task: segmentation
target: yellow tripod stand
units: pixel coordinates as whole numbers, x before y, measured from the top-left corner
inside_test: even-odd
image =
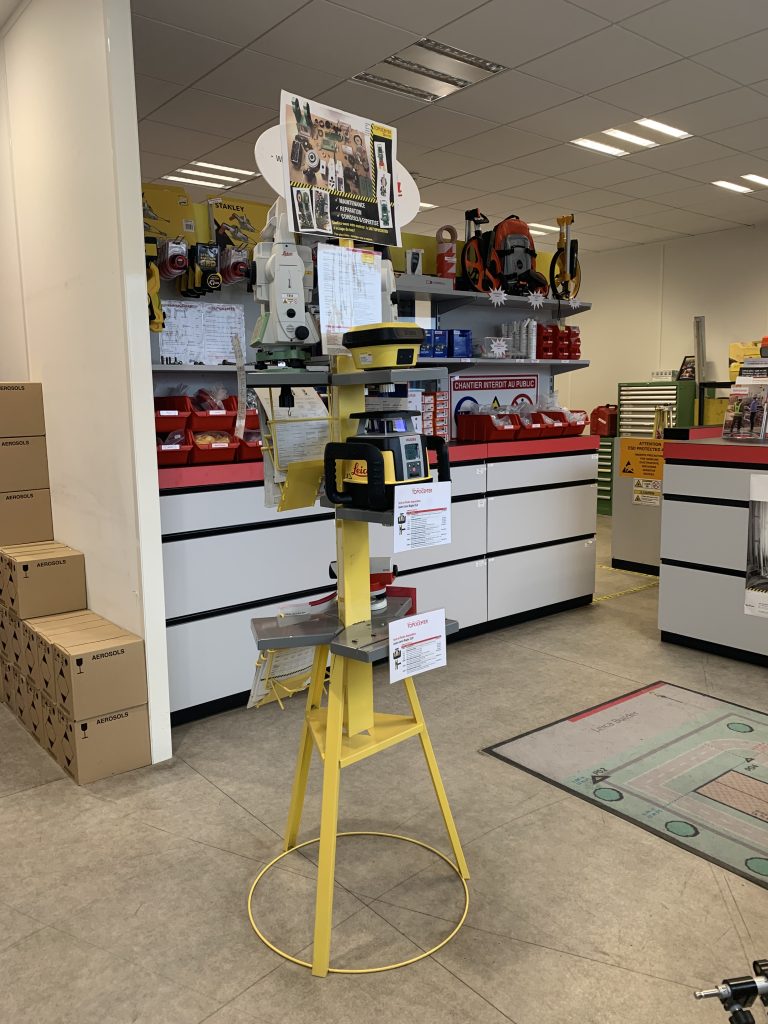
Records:
[[[254,882],[248,902],[250,920],[259,937],[284,958],[308,967],[320,978],[330,973],[369,973],[407,965],[429,955],[449,941],[462,925],[468,908],[468,869],[412,677],[404,680],[410,715],[380,714],[373,709],[373,662],[387,655],[387,619],[371,616],[370,587],[369,520],[358,512],[349,517],[342,508],[337,510],[336,527],[338,579],[338,622],[321,621],[295,629],[290,642],[316,645],[312,677],[309,687],[282,854],[263,869]],[[450,842],[454,861],[418,840],[405,840],[433,851],[455,870],[465,890],[465,908],[459,923],[437,947],[401,963],[372,968],[342,969],[330,967],[330,954],[341,770],[414,736],[418,736]],[[317,748],[324,767],[313,951],[312,963],[295,958],[268,941],[255,922],[251,905],[254,889],[267,870],[292,851],[310,844],[297,842],[313,748]],[[331,387],[332,434],[335,440],[353,432],[351,414],[364,407],[364,373],[344,373],[351,369],[349,357],[338,357],[331,384],[338,375],[351,381],[348,385]],[[280,635],[290,632],[275,619],[252,622],[260,646],[273,647],[281,643]],[[324,680],[329,651],[332,658],[327,703],[323,705]]]

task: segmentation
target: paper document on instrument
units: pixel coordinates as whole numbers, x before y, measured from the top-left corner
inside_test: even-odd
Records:
[[[323,461],[325,447],[329,440],[329,427],[328,420],[305,420],[293,419],[273,421],[271,425],[275,462],[278,467],[283,468],[293,462]]]
[[[394,552],[401,552],[442,545],[451,544],[451,482],[433,482],[414,484],[401,484],[395,487],[394,496]]]
[[[445,609],[421,613],[389,623],[389,655],[390,683],[446,665],[446,640]]]
[[[380,323],[382,317],[381,276],[381,254],[365,250],[352,249],[320,244],[317,253],[317,265],[322,351],[327,354],[347,351],[342,346],[342,337],[345,331],[352,327]]]
[[[277,696],[282,696],[279,687],[291,681],[294,692],[297,684],[306,684],[310,681],[314,659],[314,646],[264,652],[257,661],[252,688],[247,707],[252,708],[266,696],[271,688],[276,688]]]

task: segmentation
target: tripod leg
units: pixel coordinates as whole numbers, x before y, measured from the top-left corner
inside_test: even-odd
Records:
[[[323,780],[321,821],[312,969],[312,975],[323,977],[327,975],[330,961],[330,946],[332,922],[340,776],[340,763],[344,706],[344,662],[339,656],[332,656],[328,702]]]
[[[302,730],[284,842],[284,850],[292,849],[296,844],[301,820],[312,753],[313,741],[307,720],[311,710],[320,706],[328,652],[328,646],[318,646],[315,650],[311,681],[308,691],[304,724]]]
[[[407,677],[404,681],[406,692],[414,717],[422,726],[420,737],[422,748],[456,862],[462,876],[465,880],[469,878],[469,871],[463,852],[456,827],[431,743],[412,677]]]

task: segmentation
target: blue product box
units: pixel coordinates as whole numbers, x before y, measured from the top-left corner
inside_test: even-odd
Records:
[[[469,329],[452,329],[449,333],[449,355],[454,358],[467,358],[472,356],[472,331]]]
[[[433,356],[436,358],[444,358],[448,357],[449,347],[449,330],[433,330]]]
[[[433,355],[433,347],[434,341],[433,336],[435,332],[431,329],[425,329],[425,337],[420,347],[420,352],[419,354],[421,358],[431,358]]]

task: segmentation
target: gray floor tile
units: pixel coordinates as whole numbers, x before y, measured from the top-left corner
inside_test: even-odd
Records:
[[[201,1024],[268,1024],[262,1019],[258,1019],[242,1010],[235,1007],[230,1004],[223,1007],[212,1015],[204,1020]]]
[[[418,1022],[426,1024],[507,1024],[509,1019],[434,961],[426,960],[402,970],[362,976],[331,976],[321,981],[312,977],[307,969],[285,964],[236,999],[232,1005],[262,1018],[269,1024],[316,1024],[320,1021],[336,1024],[377,1024],[382,1021]],[[332,963],[339,966],[366,966],[405,959],[418,953],[418,947],[379,916],[366,908],[333,930]]]
[[[26,915],[20,913],[4,903],[0,902],[0,951],[13,945],[20,940],[43,927],[41,923]]]
[[[38,744],[16,718],[6,705],[0,703],[0,799],[8,795],[30,789],[64,777],[64,772]]]
[[[0,954],[0,975],[5,981],[0,987],[0,1019],[13,1024],[127,1024],[199,1024],[217,1010],[217,1004],[154,973],[112,956],[88,943],[81,942],[53,928],[45,928]]]

